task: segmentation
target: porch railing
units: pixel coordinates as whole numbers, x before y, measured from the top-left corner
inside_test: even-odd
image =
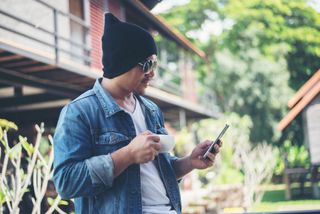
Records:
[[[181,76],[178,74],[166,69],[162,66],[160,65],[158,68],[155,81],[152,82],[152,85],[160,89],[170,93],[174,94],[178,96],[183,96],[181,87],[182,81],[183,81]]]
[[[87,44],[73,41],[71,37],[64,36],[59,33],[59,29],[61,29],[59,22],[59,17],[64,17],[80,26],[83,31],[84,38],[86,38],[88,34],[89,30],[89,25],[83,20],[78,17],[66,12],[60,10],[41,0],[35,0],[31,3],[36,3],[40,5],[45,9],[50,9],[53,23],[45,23],[48,25],[53,27],[53,30],[50,30],[44,27],[38,26],[38,24],[34,22],[28,21],[22,17],[16,16],[9,8],[8,10],[0,9],[0,14],[5,17],[5,19],[1,18],[0,25],[0,29],[4,30],[4,31],[13,33],[14,35],[18,35],[25,39],[27,39],[39,45],[43,45],[53,51],[56,63],[60,62],[60,54],[63,53],[72,58],[76,58],[84,62],[85,65],[90,65],[91,61],[90,55],[91,49]],[[33,30],[30,32],[21,30],[22,24],[24,27],[28,27]],[[4,20],[8,21],[18,23],[15,25],[8,25]],[[71,47],[76,47],[78,51],[76,52],[71,50]],[[70,48],[62,46],[62,43],[69,44],[64,46],[70,46]],[[42,35],[46,35],[46,36],[39,38],[39,34]]]

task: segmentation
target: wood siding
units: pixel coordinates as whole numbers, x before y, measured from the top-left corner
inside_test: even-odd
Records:
[[[312,165],[316,165],[320,164],[320,94],[318,94],[316,98],[309,104],[305,111],[306,118],[305,116],[304,121],[305,124],[306,122],[306,129],[307,129],[305,133],[306,144],[308,145],[310,153],[311,161]]]
[[[101,61],[102,57],[102,53],[101,38],[103,34],[104,22],[104,4],[103,0],[91,0],[90,3],[90,27],[91,47],[91,66],[94,68],[98,69],[102,69],[102,63]]]

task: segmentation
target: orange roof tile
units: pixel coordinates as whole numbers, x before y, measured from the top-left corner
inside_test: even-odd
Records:
[[[312,88],[320,79],[320,69],[304,84],[298,91],[288,102],[288,107],[291,108]]]
[[[295,118],[320,92],[320,70],[318,70],[298,91],[295,96],[291,99],[290,100],[288,105],[292,107],[293,106],[294,106],[291,110],[279,123],[277,128],[279,131],[283,131]],[[294,104],[297,103],[296,105]]]

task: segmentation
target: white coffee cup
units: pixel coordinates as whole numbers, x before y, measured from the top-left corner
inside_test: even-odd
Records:
[[[174,145],[175,145],[174,136],[170,135],[158,134],[156,135],[160,137],[160,141],[159,142],[161,145],[160,153],[168,152],[173,149]]]

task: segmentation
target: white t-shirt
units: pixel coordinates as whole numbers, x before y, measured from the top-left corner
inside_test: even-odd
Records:
[[[141,184],[142,208],[143,214],[177,214],[175,210],[170,210],[171,208],[170,201],[168,197],[163,183],[161,179],[158,171],[153,161],[147,162],[149,163],[140,164]],[[139,101],[135,97],[136,103],[135,107],[134,112],[129,112],[125,110],[132,117],[135,129],[137,135],[147,130],[147,128],[144,115],[141,108]]]

